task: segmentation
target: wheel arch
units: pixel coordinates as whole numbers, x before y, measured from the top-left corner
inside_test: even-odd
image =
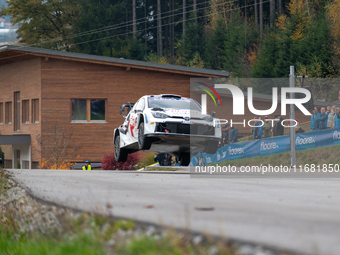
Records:
[[[118,128],[114,131],[113,140],[113,144],[115,144],[115,140],[117,136],[120,136],[120,132],[119,132]]]
[[[144,123],[144,114],[139,114],[137,126],[139,128],[140,125],[143,121]]]

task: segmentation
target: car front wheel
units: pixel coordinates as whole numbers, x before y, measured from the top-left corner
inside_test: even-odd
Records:
[[[150,138],[145,137],[144,130],[144,122],[143,122],[141,123],[140,124],[138,134],[138,148],[141,150],[149,150],[151,147],[151,142],[152,142]]]
[[[121,162],[125,162],[127,159],[128,153],[126,149],[124,149],[120,148],[120,137],[118,134],[115,139],[115,157],[116,161]]]

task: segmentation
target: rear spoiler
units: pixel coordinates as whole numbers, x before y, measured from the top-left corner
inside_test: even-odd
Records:
[[[127,102],[129,103],[122,104],[120,108],[120,114],[121,116],[127,106],[127,109],[128,107],[126,115],[123,115],[124,118],[130,111],[134,105],[134,103],[133,103]]]

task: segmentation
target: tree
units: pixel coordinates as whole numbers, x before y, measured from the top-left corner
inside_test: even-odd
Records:
[[[68,50],[67,46],[71,43],[68,38],[72,33],[75,21],[76,21],[81,10],[80,0],[69,0],[65,1],[53,0],[46,1],[30,0],[13,0],[8,2],[8,6],[1,9],[0,16],[11,16],[11,23],[19,27],[17,31],[18,37],[24,43],[32,46],[57,49],[64,48]]]
[[[330,32],[333,39],[333,47],[335,52],[339,57],[340,55],[340,7],[340,0],[333,0],[327,7],[327,17],[330,22],[330,26],[331,28]]]
[[[73,132],[72,128],[68,128],[65,123],[62,125],[56,122],[52,129],[50,134],[44,136],[38,135],[37,139],[40,149],[37,150],[40,152],[42,158],[40,163],[39,168],[46,169],[69,169],[74,165],[70,160],[77,150],[81,145],[81,143],[72,143]]]
[[[183,34],[182,32],[183,36],[184,38],[186,34],[185,26],[186,28],[186,0],[183,0]]]
[[[259,0],[260,2],[259,10],[260,16],[260,37],[263,38],[263,0]]]
[[[132,4],[133,20],[133,38],[136,39],[137,35],[136,36],[137,31],[137,27],[136,18],[137,20],[136,13],[136,0],[132,0],[133,4]]]
[[[275,10],[275,0],[270,0],[270,27],[272,30],[274,22]]]
[[[161,1],[159,0],[157,0],[157,52],[159,57],[162,57],[163,55],[163,46],[162,29],[162,25],[161,8]]]
[[[267,36],[261,41],[259,50],[252,71],[252,77],[287,77],[289,72],[289,65],[297,65],[311,67],[316,65],[312,63],[324,63],[320,65],[325,67],[330,65],[332,50],[329,46],[329,37],[330,31],[327,19],[322,15],[317,15],[313,13],[308,14],[308,9],[305,1],[297,0],[292,0],[287,7],[288,15],[284,14],[278,17],[275,30],[270,35],[266,32]],[[333,72],[327,68],[323,68],[324,77]]]

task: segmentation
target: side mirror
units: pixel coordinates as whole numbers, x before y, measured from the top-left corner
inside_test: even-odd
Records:
[[[212,112],[211,116],[214,117],[216,116],[216,112]]]

